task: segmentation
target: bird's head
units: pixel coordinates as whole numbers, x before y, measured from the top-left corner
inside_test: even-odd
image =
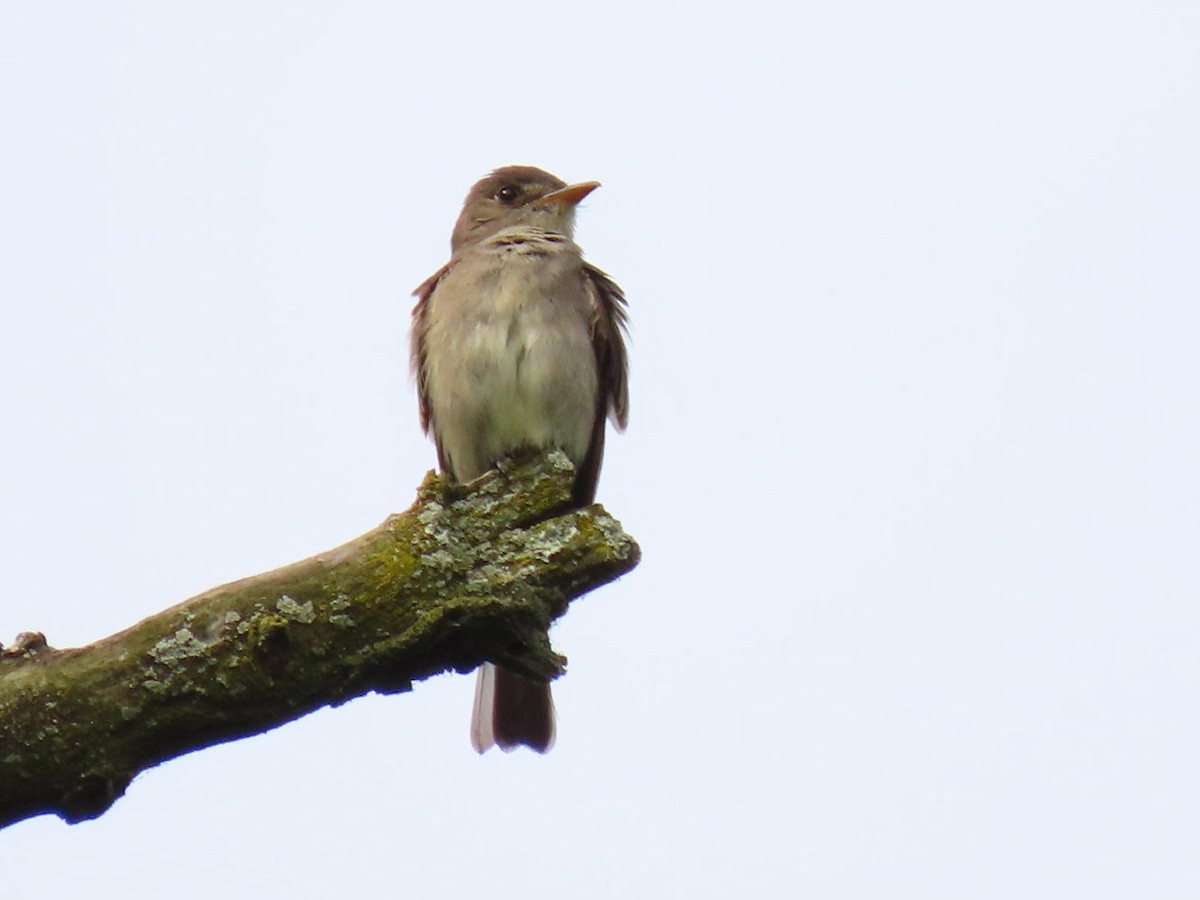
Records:
[[[452,252],[481,241],[503,230],[514,226],[527,225],[572,237],[576,204],[599,186],[599,182],[586,182],[568,185],[560,179],[538,168],[526,166],[509,166],[497,169],[474,185],[469,192],[453,232],[451,242]]]

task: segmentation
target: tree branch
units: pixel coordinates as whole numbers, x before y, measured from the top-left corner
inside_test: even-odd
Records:
[[[569,510],[573,468],[560,452],[487,474],[466,488],[429,474],[412,508],[341,547],[289,566],[212,589],[86,648],[50,649],[38,635],[22,635],[17,646],[0,652],[0,827],[33,815],[53,812],[71,823],[96,817],[108,809],[138,772],[186,752],[268,730],[326,705],[337,705],[365,693],[408,691],[413,682],[449,669],[467,673],[488,659],[537,677],[554,678],[566,661],[551,650],[546,631],[574,598],[633,569],[641,554],[636,544],[600,506]]]

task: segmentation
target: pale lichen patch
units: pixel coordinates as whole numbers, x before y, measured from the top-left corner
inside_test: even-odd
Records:
[[[313,604],[310,599],[301,604],[286,594],[278,599],[275,605],[277,611],[287,619],[305,624],[311,624],[316,618]]]
[[[603,536],[605,544],[610,548],[617,559],[626,559],[636,551],[636,545],[633,541],[623,530],[619,521],[613,517],[601,507],[595,510],[592,519],[592,526]]]
[[[203,657],[205,652],[204,644],[196,638],[188,628],[180,628],[173,636],[161,639],[151,648],[150,655],[155,661],[170,668],[178,666],[184,660]]]
[[[446,570],[455,568],[458,564],[458,557],[453,553],[447,550],[439,549],[425,554],[422,558],[422,564],[429,568]]]
[[[537,529],[528,532],[523,549],[525,554],[546,562],[560,552],[579,534],[579,529],[573,518],[565,516],[542,523]]]
[[[443,506],[439,502],[431,501],[428,505],[419,511],[416,518],[419,523],[423,526],[426,533],[432,534],[435,527],[440,524],[440,520],[443,519],[445,511]]]
[[[546,458],[549,463],[558,471],[566,473],[571,473],[576,470],[566,453],[559,449],[554,449]]]

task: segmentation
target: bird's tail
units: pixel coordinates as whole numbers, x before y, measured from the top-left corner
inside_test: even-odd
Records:
[[[553,744],[555,735],[554,709],[549,683],[532,680],[487,662],[478,671],[471,727],[471,744],[481,754],[494,744],[507,752],[521,744],[541,753],[548,751]]]

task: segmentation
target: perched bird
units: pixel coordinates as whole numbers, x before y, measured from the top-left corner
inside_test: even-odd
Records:
[[[524,450],[562,449],[577,467],[572,500],[582,507],[594,499],[604,446],[606,418],[623,430],[627,419],[627,359],[623,336],[626,322],[625,299],[620,288],[603,272],[586,262],[573,238],[576,205],[599,185],[598,181],[569,185],[541,169],[524,166],[498,168],[471,187],[451,236],[451,260],[417,288],[411,335],[411,358],[418,388],[422,428],[435,439],[441,470],[458,482],[475,479],[509,456]],[[488,663],[478,673],[471,729],[471,743],[480,754],[494,744],[507,751],[522,744],[544,753],[554,741],[554,713],[549,686]]]

